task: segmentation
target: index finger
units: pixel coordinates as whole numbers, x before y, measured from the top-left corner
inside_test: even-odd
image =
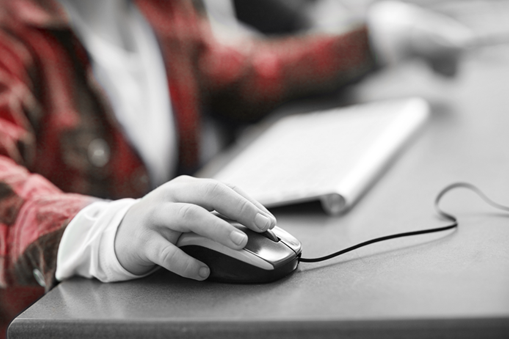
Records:
[[[275,226],[276,221],[274,216],[260,204],[250,198],[244,193],[240,193],[235,189],[221,182],[211,179],[200,179],[187,177],[174,183],[177,185],[186,185],[186,188],[177,189],[173,190],[172,197],[175,201],[196,204],[210,211],[214,210],[226,217],[237,221],[255,231],[259,232],[263,232]]]

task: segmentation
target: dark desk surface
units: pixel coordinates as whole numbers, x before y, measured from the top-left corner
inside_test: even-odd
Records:
[[[354,338],[430,337],[509,338],[509,215],[493,210],[470,191],[458,190],[445,197],[442,207],[459,216],[460,228],[454,232],[393,240],[357,250],[331,261],[318,264],[301,264],[297,272],[286,279],[267,285],[229,285],[185,280],[162,270],[142,280],[108,284],[77,278],[62,283],[14,320],[9,330],[10,338],[152,337],[247,338],[343,337]],[[380,73],[347,93],[350,101],[362,101],[410,95],[422,95],[434,105],[431,119],[422,132],[351,212],[339,217],[326,216],[317,206],[274,210],[281,226],[302,241],[305,257],[318,256],[375,237],[391,233],[445,225],[446,221],[438,219],[433,207],[433,200],[440,189],[451,182],[466,181],[476,184],[495,200],[509,205],[509,51],[503,49],[471,56],[465,62],[461,77],[450,82],[434,78],[417,63]]]

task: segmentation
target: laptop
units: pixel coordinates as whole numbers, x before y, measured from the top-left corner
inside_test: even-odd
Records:
[[[428,118],[430,109],[428,104],[423,98],[414,97],[375,102],[287,116],[276,121],[215,175],[215,179],[235,184],[267,207],[273,207],[319,200],[325,211],[332,215],[343,213],[353,206],[415,134]]]

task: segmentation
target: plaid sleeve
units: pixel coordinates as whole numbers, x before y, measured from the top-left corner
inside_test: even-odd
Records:
[[[307,35],[265,40],[244,41],[237,46],[219,45],[210,38],[199,60],[199,79],[207,96],[220,112],[224,112],[234,119],[252,118],[251,114],[261,113],[283,101],[300,96],[330,91],[356,80],[375,68],[375,61],[369,44],[368,31],[364,25],[348,32],[336,35],[330,34]]]
[[[17,285],[36,284],[35,272],[48,290],[55,284],[54,276],[59,242],[66,225],[78,211],[91,202],[90,197],[73,194],[65,194],[43,177],[29,172],[25,167],[33,162],[36,150],[35,133],[30,122],[40,116],[40,108],[29,87],[31,76],[29,70],[33,69],[27,49],[2,30],[0,30],[0,239],[0,287]]]
[[[41,176],[35,174],[31,174],[24,168],[15,164],[11,159],[0,157],[0,287],[11,285],[32,285],[38,283],[43,277],[45,287],[49,289],[56,284],[55,275],[58,247],[64,230],[69,221],[83,208],[92,202],[92,198],[76,194],[65,194]],[[39,281],[34,278],[34,274],[39,277]]]
[[[257,119],[257,114],[264,114],[268,109],[281,102],[298,96],[311,94],[333,89],[357,79],[375,67],[375,59],[371,51],[367,27],[363,25],[341,34],[309,34],[269,39],[265,38],[247,38],[229,43],[221,43],[213,35],[206,17],[192,6],[192,2],[187,0],[176,0],[172,1],[137,1],[138,5],[154,27],[160,39],[163,51],[169,60],[169,77],[178,83],[174,90],[180,89],[184,94],[179,93],[179,97],[194,100],[191,89],[195,78],[200,89],[200,100],[204,98],[204,103],[212,106],[227,117],[240,121]]]

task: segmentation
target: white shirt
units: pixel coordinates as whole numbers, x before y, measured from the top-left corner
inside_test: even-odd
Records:
[[[60,0],[69,15],[74,29],[90,55],[94,74],[105,90],[112,104],[116,116],[129,140],[138,151],[148,170],[153,188],[172,178],[177,157],[176,134],[168,91],[165,68],[156,38],[151,28],[134,4],[130,3],[129,8],[121,24],[128,29],[133,42],[132,50],[126,50],[98,36],[82,17],[72,0]],[[64,232],[58,251],[56,277],[58,281],[77,275],[87,277],[94,277],[104,282],[118,281],[132,279],[137,277],[124,269],[119,263],[114,251],[115,233],[128,208],[137,201],[129,198],[116,201],[104,201],[96,202],[80,211],[69,224]],[[96,6],[106,3],[94,2]]]
[[[153,188],[156,187],[170,179],[173,175],[177,155],[175,126],[169,96],[166,72],[157,40],[150,26],[132,2],[129,7],[120,24],[132,40],[132,48],[128,50],[108,41],[95,33],[73,4],[73,0],[60,0],[69,14],[72,25],[91,57],[92,67],[96,78],[105,90],[112,105],[115,114],[129,140],[138,151],[149,172]],[[102,2],[94,1],[95,7]],[[112,16],[113,21],[117,16]]]

